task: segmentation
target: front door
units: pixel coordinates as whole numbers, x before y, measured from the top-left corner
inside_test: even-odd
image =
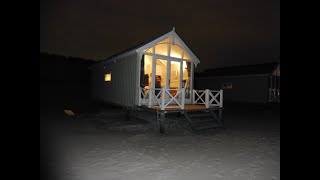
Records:
[[[186,61],[183,61],[163,59],[157,58],[159,59],[155,59],[155,61],[153,69],[155,73],[152,76],[153,83],[152,84],[154,88],[159,88],[163,87],[166,89],[171,89],[169,93],[173,96],[182,88],[186,88],[186,93],[185,100],[188,104],[189,103],[191,102],[190,97],[190,67],[189,70],[188,70]],[[166,95],[166,102],[170,101],[170,96]],[[157,94],[158,91],[154,92]]]

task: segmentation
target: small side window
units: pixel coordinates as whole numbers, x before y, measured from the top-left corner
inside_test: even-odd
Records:
[[[106,73],[105,76],[105,81],[107,82],[111,82],[111,73]]]

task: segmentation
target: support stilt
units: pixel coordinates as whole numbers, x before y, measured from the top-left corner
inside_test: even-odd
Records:
[[[165,112],[164,111],[160,111],[159,113],[158,111],[158,117],[157,115],[158,120],[157,121],[160,127],[160,133],[163,134],[165,133]]]

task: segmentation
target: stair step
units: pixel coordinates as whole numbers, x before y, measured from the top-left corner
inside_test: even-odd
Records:
[[[191,126],[194,128],[192,129],[201,130],[210,129],[219,127],[223,127],[219,124],[217,123],[214,123],[210,124],[203,124],[195,126]]]
[[[209,113],[203,113],[201,114],[188,114],[190,118],[191,116],[191,118],[198,117],[211,117],[213,116]]]
[[[223,125],[216,119],[218,115],[219,114],[213,113],[210,111],[195,111],[193,112],[189,112],[185,114],[185,117],[189,123],[190,127],[195,131],[207,130],[210,129],[223,127]]]
[[[207,118],[201,118],[203,119],[197,118],[193,118],[191,119],[191,123],[203,123],[210,122],[208,123],[212,122],[216,122],[217,120],[211,117]]]

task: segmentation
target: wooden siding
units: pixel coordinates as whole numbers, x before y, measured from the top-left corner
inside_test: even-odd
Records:
[[[137,62],[138,62],[137,58],[137,54],[134,54],[127,56],[120,59],[116,59],[114,62],[106,64],[104,69],[102,63],[99,67],[92,68],[92,97],[97,101],[101,101],[127,107],[134,107],[136,99],[136,95],[137,87],[136,89],[137,79]],[[111,82],[105,82],[104,79],[105,73],[108,73],[111,72]]]

